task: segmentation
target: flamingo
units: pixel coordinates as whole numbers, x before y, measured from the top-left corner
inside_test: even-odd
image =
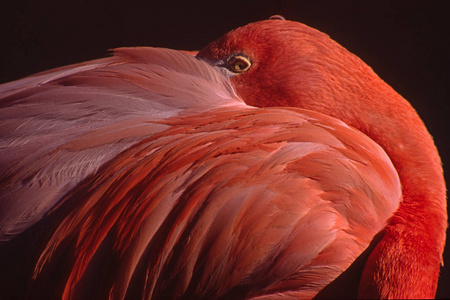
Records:
[[[425,126],[411,105],[375,74],[370,67],[324,34],[303,24],[275,17],[238,28],[206,46],[194,57],[192,52],[145,47],[115,49],[111,57],[59,68],[0,85],[1,164],[0,184],[0,295],[7,299],[289,299],[340,297],[382,298],[432,298],[436,291],[447,225],[445,184],[438,152]]]

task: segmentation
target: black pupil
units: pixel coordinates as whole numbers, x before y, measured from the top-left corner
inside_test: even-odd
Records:
[[[237,60],[235,66],[237,70],[241,70],[245,69],[247,65],[245,61],[239,60]]]

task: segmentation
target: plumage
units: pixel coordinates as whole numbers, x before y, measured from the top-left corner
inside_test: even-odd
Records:
[[[208,103],[212,101],[225,106],[232,100],[224,97],[230,95],[231,87],[220,82],[221,78],[210,70],[200,68],[206,64],[194,60],[195,64],[188,65],[189,61],[182,61],[181,67],[185,68],[184,72],[177,71],[177,56],[173,56],[171,70],[167,70],[164,59],[170,59],[171,53],[166,50],[136,49],[118,49],[115,56],[97,61],[59,69],[2,86],[1,91],[5,96],[2,100],[2,153],[0,164],[5,172],[1,174],[2,187],[6,189],[0,202],[1,211],[5,212],[0,221],[1,234],[0,241],[6,240],[40,218],[58,199],[82,180],[94,172],[104,163],[139,140],[143,135],[163,130],[166,126],[154,122],[190,110],[200,111],[209,107]],[[189,86],[193,96],[181,101]],[[206,93],[210,85],[214,86],[216,93]],[[35,200],[29,195],[36,195],[44,199]],[[42,190],[42,184],[48,187]]]
[[[373,95],[397,95],[374,75],[372,83],[353,84],[359,79],[350,77],[348,87],[339,83],[339,72],[334,80],[313,59],[292,73],[264,74],[257,81],[252,76],[268,69],[266,64],[276,67],[284,61],[309,56],[283,50],[284,57],[277,51],[306,35],[310,44],[302,43],[312,56],[328,57],[313,47],[317,43],[338,50],[340,59],[358,60],[322,34],[300,24],[283,20],[268,20],[248,25],[211,44],[194,57],[187,52],[145,47],[116,49],[111,57],[52,70],[0,86],[1,169],[0,184],[0,293],[8,298],[119,299],[279,299],[294,299],[338,295],[332,283],[349,273],[356,278],[343,293],[372,296],[384,278],[374,278],[372,274],[380,269],[375,254],[385,255],[386,236],[397,229],[394,222],[404,225],[406,196],[426,197],[407,184],[398,153],[385,145],[381,130],[374,135],[360,124],[357,114],[362,112],[362,121],[367,117],[366,109],[349,105],[362,89]],[[247,73],[234,75],[223,64],[228,55],[240,51],[254,63]],[[288,94],[294,84],[305,83],[299,73],[316,71],[315,83],[307,82],[298,93]],[[290,37],[280,46],[273,34]],[[442,202],[436,199],[436,216],[442,211]],[[348,101],[347,112],[340,103],[329,106],[338,100]],[[432,221],[444,229],[445,218]],[[280,83],[279,88],[272,88],[268,78]],[[319,107],[303,104],[310,97]],[[361,63],[361,75],[372,71]],[[437,243],[430,244],[431,252],[439,251]],[[389,289],[378,296],[393,295]],[[360,287],[373,284],[367,292]],[[327,115],[330,107],[338,112]],[[368,282],[358,280],[362,276],[368,277]],[[427,223],[419,218],[415,225]],[[435,268],[433,256],[428,264]],[[423,200],[416,207],[428,205]],[[269,45],[261,47],[261,39]]]

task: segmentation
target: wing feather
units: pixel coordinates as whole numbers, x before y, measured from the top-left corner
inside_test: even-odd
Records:
[[[3,269],[14,266],[17,274],[22,270],[32,278],[29,282],[0,272],[2,282],[14,282],[17,294],[82,299],[90,298],[133,299],[164,298],[239,298],[276,297],[310,298],[338,276],[365,250],[399,205],[401,192],[398,176],[385,152],[365,135],[332,118],[313,112],[292,108],[257,108],[246,106],[234,93],[227,80],[211,67],[189,55],[166,49],[130,48],[116,50],[115,56],[70,68],[57,69],[1,88],[4,92],[0,111],[2,155],[0,161],[6,171],[1,175],[0,226],[4,243],[0,248],[0,255],[13,252],[16,259],[2,261]],[[34,244],[32,254],[22,246]],[[23,266],[16,261],[19,256],[25,261]]]
[[[0,173],[0,242],[8,240],[33,224],[67,192],[109,160],[144,137],[162,131],[166,126],[154,122],[193,110],[197,111],[217,107],[243,104],[235,95],[229,83],[205,63],[187,54],[167,49],[143,48],[122,48],[116,50],[113,57],[61,68],[39,74],[14,82],[0,85],[0,169],[5,170]],[[35,200],[34,195],[46,193],[44,199]]]
[[[79,255],[74,256],[69,277],[63,279],[67,296],[76,290],[79,298],[88,297],[94,287],[82,291],[76,286],[88,286],[86,279],[100,277],[103,268],[91,268],[106,263],[95,255],[100,251],[107,257],[117,255],[122,258],[112,267],[118,271],[111,275],[109,288],[120,299],[125,296],[133,298],[219,297],[249,297],[295,290],[295,297],[311,297],[348,267],[367,247],[372,239],[384,226],[397,207],[401,197],[400,185],[394,168],[378,146],[360,133],[334,120],[302,110],[241,108],[237,110],[228,108],[193,116],[168,120],[169,129],[146,139],[126,150],[103,168],[91,179],[78,185],[51,214],[64,215],[62,222],[58,223],[34,271],[37,278],[58,261],[57,250],[65,239],[76,239]],[[374,163],[379,164],[380,176],[389,175],[375,186],[369,186]],[[319,133],[317,142],[309,132]],[[380,159],[374,158],[374,153],[381,155]]]

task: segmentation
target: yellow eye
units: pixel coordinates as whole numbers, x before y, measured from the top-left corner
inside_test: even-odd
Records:
[[[227,63],[230,70],[236,73],[241,73],[245,72],[250,68],[252,64],[249,58],[244,55],[240,54],[234,54],[228,59]]]

